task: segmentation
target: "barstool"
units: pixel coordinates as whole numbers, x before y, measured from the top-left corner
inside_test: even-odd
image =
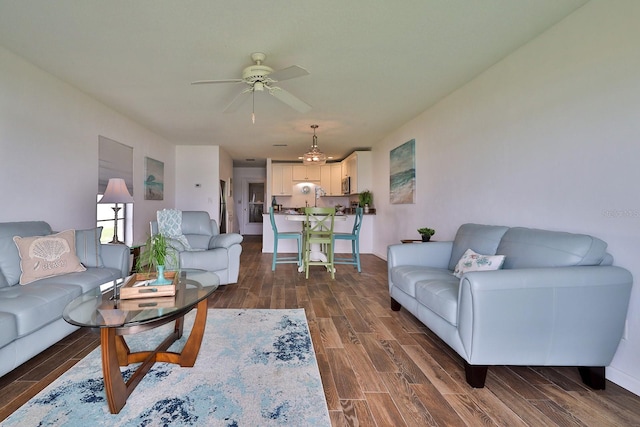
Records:
[[[305,254],[304,259],[305,275],[308,280],[310,265],[322,265],[327,267],[331,274],[331,278],[335,279],[335,270],[333,256],[333,233],[335,213],[335,208],[327,208],[309,207],[305,209],[306,219],[304,229],[304,236]],[[326,261],[320,260],[311,260],[311,245],[324,246],[324,252],[326,255]]]
[[[298,232],[288,232],[282,233],[278,232],[275,221],[273,207],[269,207],[269,211],[271,224],[274,236],[274,246],[272,264],[272,271],[275,271],[276,264],[281,263],[296,263],[300,268],[302,265],[302,233]],[[278,257],[278,241],[281,239],[296,239],[298,251],[297,257],[293,256],[286,256]]]
[[[334,264],[340,264],[355,265],[358,272],[361,272],[360,256],[359,251],[359,234],[362,222],[363,214],[363,208],[360,207],[356,208],[354,225],[351,233],[340,233],[338,232],[333,234],[334,246],[335,248],[335,240],[351,240],[352,252],[351,257],[334,257]]]

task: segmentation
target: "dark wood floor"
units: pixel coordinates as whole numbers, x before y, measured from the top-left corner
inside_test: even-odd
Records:
[[[389,309],[386,262],[372,255],[363,255],[361,275],[351,266],[338,266],[335,282],[321,266],[313,268],[308,281],[291,265],[278,265],[275,274],[271,270],[271,254],[262,254],[260,237],[247,237],[244,242],[239,283],[221,287],[211,298],[211,308],[305,308],[333,425],[390,426],[521,426],[640,426],[640,398],[608,381],[606,391],[594,391],[584,387],[575,368],[521,367],[490,367],[484,389],[472,389],[465,383],[462,359],[405,310],[394,312]],[[0,422],[98,345],[98,336],[88,331],[80,330],[0,379]]]

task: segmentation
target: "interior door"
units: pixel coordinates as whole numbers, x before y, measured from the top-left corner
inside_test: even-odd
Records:
[[[243,221],[242,234],[247,235],[262,235],[263,219],[265,192],[265,185],[264,180],[259,180],[253,179],[245,181],[243,188]]]
[[[226,181],[220,179],[220,210],[219,217],[220,219],[219,230],[221,234],[227,233],[227,207],[226,202],[227,198],[226,193]]]

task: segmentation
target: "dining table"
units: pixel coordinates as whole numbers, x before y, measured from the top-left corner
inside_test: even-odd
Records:
[[[327,262],[327,254],[323,252],[320,244],[312,244],[310,253],[309,258],[312,261],[318,261]],[[303,223],[307,219],[306,215],[302,214],[288,214],[285,216],[285,220],[290,221],[295,221]],[[334,221],[347,221],[347,216],[345,215],[336,214],[334,217]],[[298,267],[298,271],[300,272],[304,271],[304,266],[302,265]],[[329,270],[329,267],[326,268]]]

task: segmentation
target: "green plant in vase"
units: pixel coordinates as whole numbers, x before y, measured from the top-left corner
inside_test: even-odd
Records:
[[[363,208],[365,213],[368,213],[370,208],[372,204],[373,198],[372,192],[368,190],[363,190],[359,195],[359,206]]]
[[[420,228],[416,230],[421,234],[423,243],[424,242],[428,242],[430,240],[431,236],[435,234],[435,230],[434,229],[423,227],[425,228]]]
[[[154,267],[157,273],[157,278],[154,284],[170,284],[171,282],[164,277],[165,266],[168,260],[173,265],[177,265],[177,259],[175,251],[170,249],[174,248],[169,243],[168,239],[162,234],[159,233],[154,235],[149,236],[145,244],[145,249],[140,255],[137,261],[136,267],[137,271],[141,271],[146,268],[148,272]]]

